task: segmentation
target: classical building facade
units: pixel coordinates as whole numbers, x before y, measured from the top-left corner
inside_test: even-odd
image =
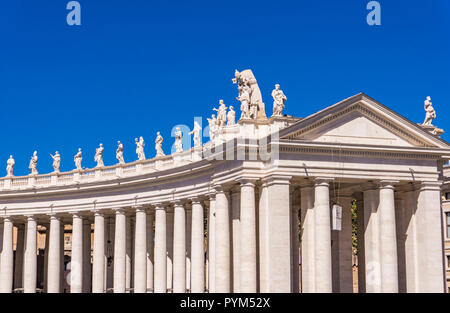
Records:
[[[305,118],[281,115],[286,96],[274,92],[274,116],[265,117],[263,102],[253,99],[259,90],[243,73],[236,73],[244,115],[237,123],[223,124],[224,111],[218,113],[223,122],[215,129],[210,142],[168,155],[109,166],[16,177],[11,175],[0,179],[0,292],[39,292],[58,293],[64,290],[76,293],[172,292],[213,293],[236,292],[352,292],[354,283],[352,235],[357,236],[358,292],[445,292],[445,274],[441,200],[442,166],[450,156],[450,146],[439,137],[439,129],[415,124],[364,94],[358,94]],[[352,229],[352,208],[356,204],[356,235]],[[65,251],[64,235],[70,231],[70,251]],[[252,97],[245,94],[247,86],[253,87]],[[70,273],[64,271],[70,256]]]

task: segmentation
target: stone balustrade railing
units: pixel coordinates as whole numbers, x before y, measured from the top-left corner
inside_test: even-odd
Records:
[[[99,181],[113,180],[122,178],[135,176],[173,168],[187,164],[196,161],[201,160],[201,155],[198,157],[200,151],[193,147],[192,149],[166,156],[123,164],[80,170],[74,170],[66,172],[55,172],[43,174],[23,176],[8,176],[0,178],[0,191],[30,189],[41,188],[55,186],[63,186],[68,185],[89,183]]]

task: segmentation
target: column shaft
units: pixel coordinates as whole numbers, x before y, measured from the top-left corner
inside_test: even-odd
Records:
[[[95,212],[94,223],[94,241],[93,262],[92,285],[92,293],[105,293],[105,255],[105,246],[105,218],[102,212]]]
[[[25,237],[25,229],[23,224],[21,224],[17,226],[17,232],[16,253],[15,260],[14,283],[14,288],[22,288],[23,286],[23,264]]]
[[[147,224],[147,220],[146,222],[147,214],[144,208],[141,207],[136,209],[136,215],[135,238],[135,255],[134,288],[134,293],[146,293],[147,289]]]
[[[155,210],[155,252],[154,288],[154,293],[167,293],[167,266],[166,237],[167,233],[166,228],[166,211],[162,205],[158,204]]]
[[[83,218],[77,213],[73,214],[72,237],[72,252],[70,278],[70,287],[71,293],[82,293],[83,277]]]
[[[11,293],[13,285],[13,235],[13,223],[10,217],[3,217],[3,235],[2,246],[0,276],[0,293]]]
[[[191,243],[191,293],[204,293],[205,289],[205,267],[204,244],[204,224],[203,207],[198,199],[194,199],[192,202],[192,223],[191,236],[192,234]]]
[[[126,216],[124,210],[118,209],[120,210],[116,210],[115,231],[114,254],[114,293],[126,293],[126,227]]]
[[[91,281],[92,283],[91,274],[92,270],[91,259],[91,223],[87,217],[83,222],[83,274],[82,272],[83,278],[83,293],[91,293]]]
[[[173,259],[173,293],[182,293],[186,292],[186,220],[185,209],[181,203],[175,203],[174,210],[174,230]]]
[[[256,219],[255,196],[255,187],[254,182],[246,180],[241,182],[241,192],[240,215],[240,292],[245,293],[256,293],[257,284],[256,281],[257,274],[256,255]]]
[[[331,251],[331,232],[330,213],[329,190],[329,180],[323,179],[316,179],[315,186],[315,200],[314,204],[315,218],[315,248],[316,268],[315,270],[316,282],[315,286],[316,288],[315,292],[326,293],[332,292],[332,274]]]
[[[24,258],[24,293],[36,293],[37,273],[37,224],[35,218],[31,216],[27,217],[26,240]]]
[[[146,252],[147,272],[147,292],[154,292],[154,232],[153,228],[154,222],[154,213],[149,213],[146,220],[147,228],[147,248]]]
[[[240,263],[240,243],[241,239],[240,234],[240,203],[241,199],[240,192],[240,188],[232,189],[231,196],[231,204],[232,210],[231,214],[232,220],[232,234],[231,232],[232,240],[232,252],[233,260],[232,264],[233,272],[233,293],[240,293],[240,272],[241,268]]]
[[[210,196],[210,201],[208,213],[209,213],[208,218],[208,289],[209,293],[216,293],[215,282],[215,270],[216,266],[215,261],[216,256],[215,251],[215,244],[216,246],[215,237],[215,209],[216,205],[215,193]]]
[[[228,293],[231,291],[230,258],[230,219],[228,198],[222,188],[218,188],[216,196],[216,208],[215,225],[216,229],[215,240],[215,291],[219,293]]]
[[[48,245],[49,243],[48,252],[48,265],[47,274],[48,272],[47,281],[47,293],[59,293],[61,290],[61,279],[60,275],[61,261],[61,219],[53,214],[50,218],[50,228],[48,232],[49,238]]]

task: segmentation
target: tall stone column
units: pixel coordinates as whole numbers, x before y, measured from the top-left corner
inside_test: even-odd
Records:
[[[419,292],[419,277],[418,256],[417,227],[416,215],[419,191],[420,189],[420,185],[416,186],[410,185],[404,193],[404,207],[405,229],[405,260],[407,260],[405,266],[406,292],[411,293]]]
[[[23,224],[19,224],[18,226],[17,224],[17,233],[16,254],[15,259],[14,280],[14,289],[23,287],[23,264],[25,237],[25,229]]]
[[[301,248],[301,252],[302,288],[303,293],[315,293],[315,238],[315,226],[314,203],[314,188],[312,182],[307,182],[309,183],[301,187],[301,225],[302,231]]]
[[[36,220],[34,216],[27,216],[26,235],[26,239],[24,257],[24,293],[36,293],[37,273],[37,224]]]
[[[211,193],[209,196],[210,204],[209,202],[208,215],[208,287],[209,293],[216,293],[215,282],[215,270],[216,266],[215,259],[216,258],[215,249],[216,242],[215,241],[215,216],[216,200],[215,193]]]
[[[134,283],[134,293],[146,293],[147,289],[147,223],[147,214],[144,207],[140,206],[141,207],[136,207],[136,215],[135,238],[135,260]]]
[[[231,285],[230,250],[230,219],[228,198],[224,190],[220,185],[216,189],[216,200],[215,233],[215,289],[217,293],[227,293],[231,292]]]
[[[332,292],[332,274],[331,251],[331,229],[329,191],[329,184],[332,179],[324,178],[316,178],[315,183],[315,200],[314,204],[315,220],[315,247],[316,267],[315,271],[316,279],[316,292],[325,293]]]
[[[59,274],[60,280],[60,293],[64,293],[66,279],[65,274],[65,252],[64,231],[64,222],[62,218],[61,217],[60,236],[60,276]]]
[[[152,210],[147,212],[146,224],[147,232],[146,230],[147,238],[146,237],[147,244],[146,253],[147,273],[147,292],[154,292],[154,232],[153,228],[154,222],[154,214]]]
[[[2,246],[0,276],[0,293],[11,293],[13,285],[13,226],[13,222],[11,218],[6,215],[3,219],[3,237]]]
[[[445,292],[445,277],[443,265],[443,251],[442,240],[443,236],[441,200],[440,195],[440,182],[422,182],[419,187],[417,202],[417,209],[415,213],[415,220],[417,228],[416,239],[416,245],[418,272],[417,270],[418,277],[417,292],[432,293],[440,293]]]
[[[167,266],[166,237],[167,233],[166,228],[166,210],[162,204],[155,204],[155,256],[154,260],[155,264],[154,277],[154,293],[167,293]]]
[[[264,197],[264,201],[260,205],[260,214],[264,215],[261,221],[263,228],[269,235],[262,239],[260,251],[265,250],[264,254],[266,259],[263,263],[266,270],[265,280],[267,284],[265,288],[261,288],[261,292],[271,292],[288,293],[292,291],[292,270],[291,263],[292,259],[291,240],[292,240],[291,231],[290,188],[290,176],[278,175],[271,175],[263,179],[263,187],[261,197]]]
[[[192,209],[191,248],[191,293],[204,293],[205,289],[205,268],[204,245],[204,224],[203,207],[199,198],[192,198]]]
[[[72,247],[71,270],[71,275],[70,280],[71,284],[70,287],[71,293],[81,293],[83,284],[83,239],[83,217],[77,212],[73,214],[72,237]]]
[[[381,181],[379,187],[379,205],[378,209],[379,219],[379,230],[381,245],[380,255],[381,267],[381,276],[382,286],[381,291],[385,293],[398,293],[398,274],[397,251],[396,223],[395,219],[395,215],[394,182],[388,181]]]
[[[269,244],[269,217],[268,186],[267,182],[263,180],[260,187],[259,192],[259,211],[258,218],[259,230],[258,228],[259,234],[259,288],[261,293],[266,293],[270,292],[269,277],[270,273]]]
[[[398,270],[398,275],[399,293],[406,293],[406,274],[405,269],[406,265],[405,254],[405,231],[406,227],[405,222],[405,210],[403,194],[402,192],[396,191],[395,194],[395,216],[396,224],[397,246]]]
[[[297,199],[300,191],[297,187],[293,187],[291,194],[291,232],[292,238],[291,242],[292,258],[292,293],[298,293],[299,291],[300,276],[299,275],[299,265],[300,259],[299,250],[300,246],[299,237],[299,216],[300,204]]]
[[[336,255],[333,255],[333,280],[333,291],[341,293],[353,293],[353,288],[352,249],[352,218],[351,214],[352,206],[352,197],[348,194],[343,194],[337,199],[342,208],[341,225],[341,231],[335,231],[335,241],[333,244],[336,248]]]
[[[132,239],[133,229],[132,231],[133,226],[132,219],[130,215],[126,216],[126,252],[125,263],[126,265],[125,284],[126,291],[127,293],[131,292],[129,291],[132,285],[132,264],[133,244]]]
[[[240,273],[241,269],[240,264],[240,243],[241,239],[240,234],[240,203],[241,201],[240,186],[234,187],[231,191],[231,204],[232,234],[232,252],[233,260],[232,264],[233,270],[233,293],[240,293]]]
[[[48,293],[48,264],[49,250],[49,246],[50,226],[50,222],[48,223],[43,224],[46,229],[45,236],[45,240],[44,259],[44,268],[43,287],[43,291],[44,293]],[[22,264],[23,266],[23,261]]]
[[[381,259],[380,252],[381,248],[380,243],[378,205],[379,207],[379,193],[376,185],[369,183],[363,185],[364,205],[364,244],[365,276],[366,288],[365,286],[366,293],[381,293]]]
[[[257,279],[256,246],[256,219],[255,196],[255,180],[249,179],[243,179],[239,181],[241,185],[240,208],[240,270],[240,292],[245,293],[257,293],[257,284],[256,277]]]
[[[126,227],[126,217],[124,209],[116,209],[115,230],[114,253],[114,293],[126,293]]]
[[[191,248],[192,242],[192,205],[189,203],[187,203],[185,208],[186,226],[186,236],[185,234],[186,242],[186,249],[185,253],[186,257],[186,267],[185,271],[186,277],[186,291],[189,292],[191,291],[191,274],[192,246]]]
[[[166,246],[167,250],[167,285],[167,292],[172,293],[173,291],[173,258],[174,246],[173,248],[174,239],[173,234],[174,236],[174,212],[172,211],[168,211],[167,214],[167,224],[166,228],[167,234],[166,238],[167,240]]]
[[[61,261],[61,218],[53,214],[50,217],[50,228],[47,232],[49,239],[48,243],[49,245],[48,249],[47,290],[48,293],[59,293],[61,290],[61,279],[60,275]]]
[[[92,279],[91,278],[92,274],[91,273],[92,269],[91,262],[91,222],[87,216],[83,221],[83,273],[82,271],[83,279],[83,287],[82,289],[83,293],[91,293],[91,283]]]
[[[186,218],[185,209],[182,202],[178,201],[174,203],[174,228],[173,261],[173,293],[186,293]]]
[[[105,248],[106,248],[105,239],[105,220],[104,213],[100,211],[94,211],[94,233],[93,262],[92,285],[92,293],[105,293],[105,257],[106,253]]]
[[[357,244],[358,242],[357,251],[357,259],[358,267],[357,265],[358,273],[358,293],[366,293],[366,287],[365,276],[366,272],[365,267],[365,228],[365,224],[364,212],[365,214],[364,205],[364,197],[362,192],[355,192],[354,195],[356,202],[356,210],[357,218],[356,222],[357,232]]]

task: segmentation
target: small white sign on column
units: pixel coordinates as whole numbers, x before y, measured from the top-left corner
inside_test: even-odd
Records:
[[[341,230],[342,216],[342,208],[340,205],[336,204],[332,206],[332,230],[336,230],[340,231]]]

